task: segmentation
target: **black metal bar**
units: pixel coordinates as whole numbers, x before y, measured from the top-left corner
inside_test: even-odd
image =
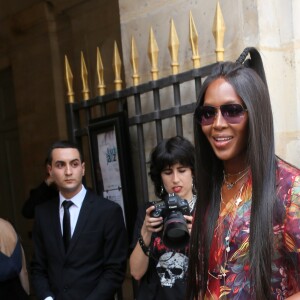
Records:
[[[177,84],[173,84],[174,102],[175,107],[180,107],[181,105],[180,84],[179,86],[178,82]],[[181,136],[183,135],[182,120],[181,114],[180,113],[175,115],[176,133],[176,134]]]
[[[147,202],[148,200],[148,190],[147,177],[146,164],[145,153],[144,138],[143,125],[141,124],[136,124],[137,131],[138,145],[138,150],[139,162],[140,170],[141,186],[141,190],[143,202]],[[134,95],[135,105],[135,110],[137,115],[140,115],[142,111],[141,107],[141,103],[140,94],[136,94]]]
[[[118,100],[118,111],[121,112],[125,110],[127,111],[127,102],[126,104],[127,99],[122,98]]]
[[[153,91],[154,109],[156,111],[160,111],[161,109],[160,102],[160,98],[159,89],[155,88]],[[157,143],[163,139],[162,124],[162,123],[161,119],[156,119],[155,124],[156,122],[156,135]]]
[[[86,111],[85,116],[85,125],[86,127],[89,123],[90,118],[91,120],[91,108],[88,108],[84,111]]]
[[[196,101],[197,101],[201,85],[202,85],[202,78],[200,77],[195,77],[194,82],[195,80],[195,85]]]
[[[79,119],[78,112],[73,111],[74,103],[66,103],[65,107],[66,109],[67,126],[67,130],[69,139],[73,142],[76,142],[76,135],[75,133],[78,128],[79,123]]]

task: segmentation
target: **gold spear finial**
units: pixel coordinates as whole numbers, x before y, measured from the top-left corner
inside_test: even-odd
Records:
[[[133,85],[135,85],[135,86],[139,84],[139,81],[140,77],[138,73],[139,65],[139,60],[138,53],[134,37],[132,35],[131,44],[131,63],[133,71],[133,76],[132,74],[133,81]]]
[[[216,53],[216,59],[219,63],[219,61],[224,61],[224,38],[225,28],[226,30],[225,24],[220,6],[219,2],[218,0],[217,5],[214,20],[213,29],[212,31],[215,39],[216,47],[215,51]]]
[[[151,66],[152,81],[153,80],[157,80],[159,71],[158,70],[158,57],[159,49],[154,35],[152,27],[150,29],[149,41],[148,50],[148,55],[150,60]]]
[[[74,103],[74,99],[73,82],[73,76],[68,60],[67,55],[65,55],[65,77],[67,89],[67,95],[69,104],[70,103]]]
[[[192,51],[193,68],[200,68],[200,59],[198,45],[198,35],[196,27],[193,18],[191,10],[190,12],[190,18],[189,22],[190,34],[190,40]]]
[[[171,63],[172,71],[173,75],[177,74],[179,71],[178,55],[179,47],[179,41],[175,27],[173,19],[171,19],[170,37],[169,40],[169,50],[171,57],[172,62]]]
[[[88,74],[86,65],[83,53],[81,50],[81,72],[82,84],[83,88],[82,90],[83,100],[88,100],[89,98],[88,78]]]
[[[115,86],[115,90],[117,91],[122,89],[121,71],[121,61],[117,45],[116,40],[114,43],[114,52],[113,65],[115,76],[115,81],[114,79]]]
[[[106,87],[104,81],[104,69],[101,57],[101,53],[100,52],[99,47],[97,47],[97,70],[98,84],[97,88],[98,90],[98,94],[99,96],[103,96],[105,93],[105,89]]]

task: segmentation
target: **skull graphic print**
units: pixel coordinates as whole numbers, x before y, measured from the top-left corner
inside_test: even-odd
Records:
[[[166,287],[173,287],[173,286],[177,280],[184,280],[188,265],[188,257],[185,255],[181,253],[171,252],[165,252],[160,258],[158,263],[156,267],[157,272],[160,278],[161,286]]]

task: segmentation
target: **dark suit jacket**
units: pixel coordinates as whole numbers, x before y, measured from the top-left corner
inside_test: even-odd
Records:
[[[34,248],[34,255],[32,263],[32,282],[38,299],[43,299],[48,296],[52,296],[57,300],[112,300],[115,292],[121,287],[125,274],[127,255],[128,251],[127,238],[122,211],[119,205],[109,200],[95,195],[91,191],[87,191],[67,253],[65,253],[62,237],[59,216],[59,201],[58,197],[52,201],[45,202],[37,207],[33,232]]]

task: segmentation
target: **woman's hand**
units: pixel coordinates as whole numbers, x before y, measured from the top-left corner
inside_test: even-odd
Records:
[[[184,215],[184,219],[185,218],[187,222],[187,227],[190,235],[191,233],[192,226],[193,220],[193,216]]]
[[[143,277],[147,270],[149,262],[149,257],[143,250],[138,241],[130,257],[130,267],[131,275],[136,279],[134,280],[139,280]],[[140,232],[145,246],[148,247],[150,246],[151,238],[153,232],[158,232],[162,230],[163,226],[163,218],[161,217],[155,218],[150,215],[155,208],[155,206],[152,206],[146,209],[146,213],[142,227]]]
[[[146,209],[146,213],[143,225],[141,230],[141,234],[143,237],[144,239],[144,235],[148,236],[150,233],[150,237],[153,232],[158,232],[162,230],[163,226],[163,218],[161,217],[151,217],[151,212],[155,210],[155,206],[150,206],[150,207]]]

